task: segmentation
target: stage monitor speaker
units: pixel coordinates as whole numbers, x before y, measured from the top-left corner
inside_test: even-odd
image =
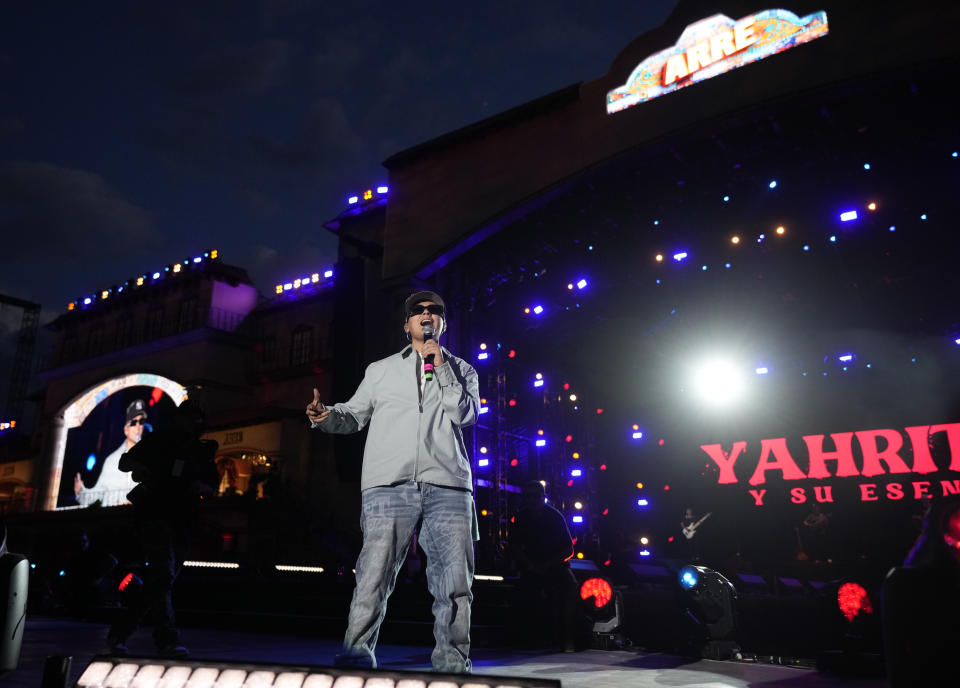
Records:
[[[211,660],[164,660],[152,658],[99,656],[93,659],[75,684],[77,688],[561,688],[560,681],[554,679],[456,674],[426,672],[297,665],[258,664]]]
[[[0,674],[14,670],[18,666],[24,630],[29,579],[29,562],[25,557],[6,551],[6,527],[0,520],[0,594],[3,598],[0,602],[0,653]]]

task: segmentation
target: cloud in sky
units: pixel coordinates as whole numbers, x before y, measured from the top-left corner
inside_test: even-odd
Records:
[[[53,255],[68,256],[89,256],[94,246],[98,257],[105,257],[132,252],[145,253],[160,241],[149,212],[125,198],[100,175],[88,171],[66,168],[44,162],[13,161],[0,163],[0,235],[4,236],[6,250],[0,253],[0,261],[32,259]]]

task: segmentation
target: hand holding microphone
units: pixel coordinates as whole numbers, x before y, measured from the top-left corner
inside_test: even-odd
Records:
[[[438,343],[434,338],[435,331],[432,325],[426,323],[422,329],[424,340],[424,344],[421,352],[424,362],[424,376],[427,381],[432,380],[435,367],[444,364],[443,354]]]

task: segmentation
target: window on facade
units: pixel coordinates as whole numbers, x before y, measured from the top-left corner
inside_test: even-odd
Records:
[[[192,329],[196,326],[197,320],[197,297],[189,297],[181,301],[179,310],[178,325],[178,332],[184,332]]]
[[[297,365],[305,363],[311,360],[312,348],[312,328],[308,326],[299,326],[292,332],[291,353],[291,365]]]
[[[275,336],[268,336],[263,339],[261,358],[262,365],[266,368],[274,366],[277,362],[277,341]]]
[[[88,336],[87,349],[87,355],[90,357],[96,356],[103,352],[103,328],[100,324],[91,329]]]
[[[129,347],[132,343],[133,321],[132,316],[125,316],[120,319],[117,324],[116,341],[116,348],[121,349]]]
[[[164,315],[162,307],[155,307],[148,310],[144,332],[144,339],[149,340],[154,339],[161,336],[163,327],[163,319]]]

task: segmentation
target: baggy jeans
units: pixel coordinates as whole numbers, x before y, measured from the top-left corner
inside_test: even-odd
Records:
[[[409,481],[395,486],[370,488],[362,492],[362,516],[363,546],[356,565],[356,585],[351,602],[343,654],[337,656],[336,663],[376,667],[375,650],[380,626],[384,618],[388,600],[406,556],[413,535],[419,524],[419,542],[426,554],[428,588],[434,599],[433,605],[435,646],[431,658],[435,671],[471,673],[472,665],[469,658],[470,634],[471,587],[474,573],[473,518],[472,493],[458,489]]]

